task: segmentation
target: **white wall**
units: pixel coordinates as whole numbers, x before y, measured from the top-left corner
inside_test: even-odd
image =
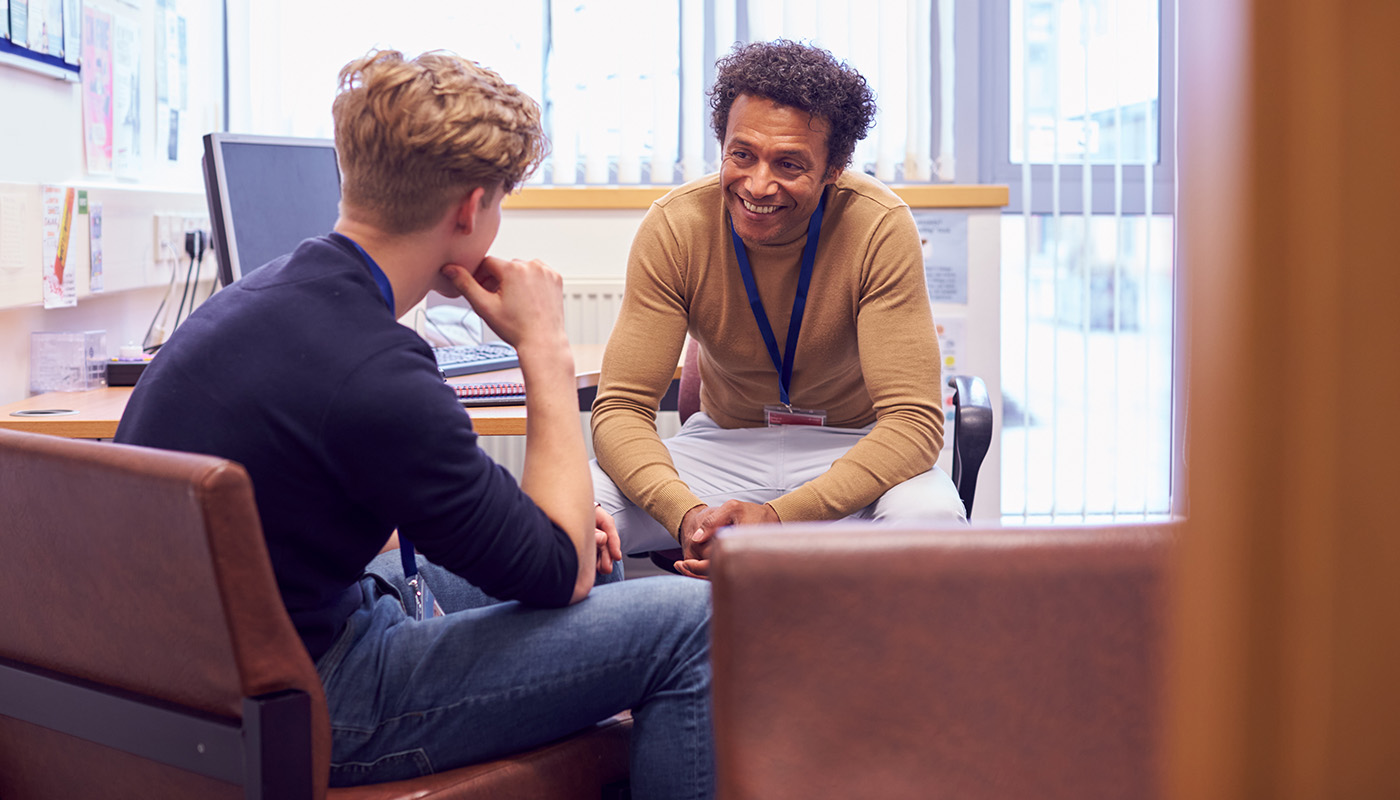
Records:
[[[44,311],[38,299],[40,229],[31,208],[0,219],[0,264],[9,256],[25,264],[23,270],[8,270],[0,279],[6,288],[0,300],[0,402],[14,402],[28,394],[29,332],[105,329],[111,349],[143,336],[171,274],[169,266],[158,270],[154,257],[154,213],[205,214],[202,177],[199,170],[199,136],[222,127],[223,85],[217,69],[222,54],[220,4],[205,0],[190,0],[178,5],[189,35],[189,105],[182,113],[177,161],[158,154],[155,118],[155,1],[87,0],[87,6],[126,18],[140,26],[141,169],[136,180],[89,174],[83,148],[83,92],[80,85],[9,66],[0,66],[0,95],[4,100],[0,131],[0,194],[11,199],[11,213],[28,198],[38,198],[39,184],[74,185],[104,205],[106,294],[88,294],[85,271],[78,273],[78,307]],[[32,268],[32,291],[25,288]]]
[[[189,107],[182,113],[177,161],[156,154],[155,59],[155,0],[138,0],[135,5],[116,1],[88,0],[87,6],[126,17],[140,26],[141,167],[135,181],[88,174],[82,139],[82,86],[0,64],[0,195],[11,198],[10,210],[30,196],[37,198],[41,183],[86,188],[91,200],[103,203],[105,231],[104,256],[108,292],[100,296],[87,293],[86,270],[79,271],[79,302],[75,308],[44,310],[39,303],[41,230],[33,213],[16,213],[0,218],[0,265],[9,257],[23,261],[23,271],[5,270],[0,284],[29,286],[26,272],[32,270],[32,291],[5,291],[0,299],[0,404],[27,396],[30,331],[106,329],[112,351],[128,340],[139,341],[158,305],[172,269],[156,269],[153,215],[164,212],[205,217],[199,142],[203,132],[221,129],[222,81],[217,76],[217,63],[222,53],[219,4],[203,0],[180,3],[178,12],[186,18],[189,41]]]
[[[537,258],[546,262],[566,279],[619,278],[625,275],[626,261],[633,235],[645,214],[645,210],[536,210],[506,209],[492,253],[505,258]]]

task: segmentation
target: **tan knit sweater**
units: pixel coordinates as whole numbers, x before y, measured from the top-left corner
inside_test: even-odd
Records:
[[[925,284],[920,239],[908,207],[885,186],[860,173],[845,172],[827,192],[827,202],[806,310],[797,348],[790,393],[793,407],[826,410],[828,425],[854,428],[879,423],[825,474],[770,502],[783,521],[840,519],[876,500],[889,488],[932,467],[943,444],[943,425],[938,348]],[[624,301],[603,360],[601,382],[591,418],[598,463],[626,495],[676,535],[685,512],[701,503],[679,477],[655,429],[655,415],[688,333],[703,346],[701,408],[724,428],[764,426],[764,406],[779,402],[779,378],[751,312],[734,251],[717,174],[677,188],[653,204],[637,232],[629,257]],[[796,240],[785,244],[746,247],[761,297],[780,350],[784,349],[806,235],[805,225]]]

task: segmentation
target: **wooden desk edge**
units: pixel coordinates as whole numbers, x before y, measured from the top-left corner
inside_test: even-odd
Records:
[[[73,438],[94,439],[109,439],[114,437],[120,420],[120,411],[131,393],[131,387],[111,387],[87,392],[41,394],[0,407],[0,428]],[[468,410],[478,435],[524,435],[526,431],[524,406],[484,406]],[[452,382],[520,381],[522,377],[517,369],[453,378]],[[79,412],[73,415],[42,417],[18,417],[10,415],[12,411],[55,407],[74,408]],[[590,368],[577,374],[577,390],[582,391],[596,388],[600,380],[600,369]],[[679,378],[682,367],[678,364],[674,377]],[[91,416],[104,412],[109,412],[102,416]]]

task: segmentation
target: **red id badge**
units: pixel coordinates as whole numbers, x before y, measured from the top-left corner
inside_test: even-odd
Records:
[[[765,416],[768,427],[787,425],[825,426],[827,412],[820,410],[810,410],[793,408],[779,404],[765,405]]]

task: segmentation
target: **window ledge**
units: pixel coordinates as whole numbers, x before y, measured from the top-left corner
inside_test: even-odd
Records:
[[[528,186],[505,199],[504,207],[511,209],[645,209],[675,186],[568,186],[558,187]],[[977,185],[957,184],[923,185],[891,185],[892,190],[913,208],[1001,208],[1009,203],[1009,191],[1007,185]]]

